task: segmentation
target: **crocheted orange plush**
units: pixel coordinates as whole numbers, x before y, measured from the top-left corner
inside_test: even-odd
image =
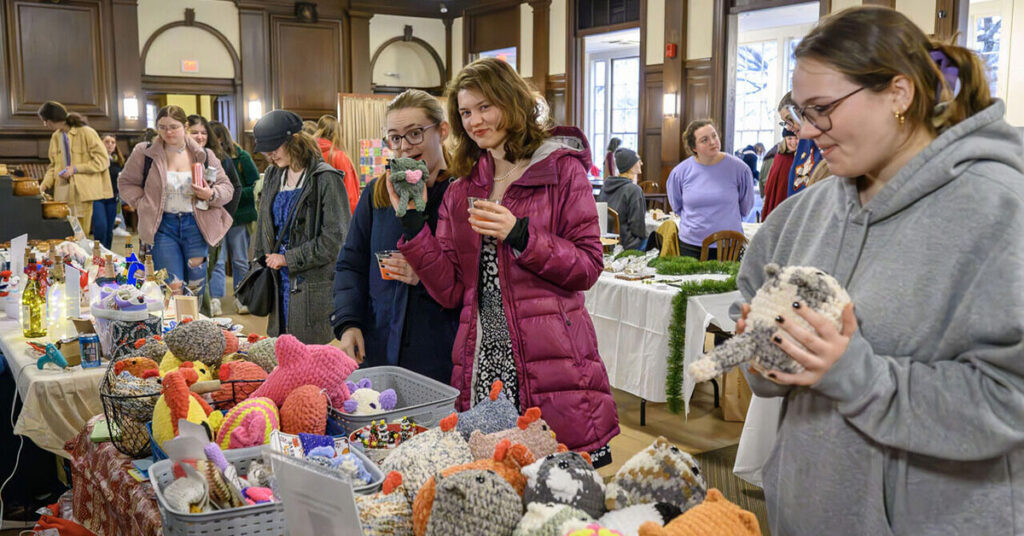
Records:
[[[195,370],[191,368],[183,368],[166,374],[163,380],[163,393],[157,401],[154,408],[152,423],[153,435],[160,447],[164,442],[178,436],[178,419],[183,419],[200,424],[206,423],[214,433],[219,427],[221,414],[213,412],[212,408],[197,394],[190,391],[189,386],[196,382],[198,376]],[[214,413],[218,418],[210,417]]]
[[[713,534],[717,536],[761,536],[761,532],[756,515],[739,507],[725,498],[719,490],[713,488],[708,490],[706,497],[702,503],[688,510],[663,527],[652,521],[645,522],[639,529],[639,536],[695,536]]]
[[[441,471],[441,476],[446,477],[463,471],[476,470],[487,470],[495,472],[510,484],[521,498],[523,494],[527,480],[521,471],[522,468],[533,463],[536,459],[527,447],[521,444],[512,444],[508,439],[504,439],[499,442],[494,451],[493,458],[477,460],[469,463],[450,467]],[[423,485],[417,494],[413,503],[413,525],[415,536],[425,536],[434,500],[436,489],[435,477],[430,477]]]
[[[217,404],[218,408],[227,411],[245,399],[261,385],[261,381],[267,379],[267,373],[257,364],[245,361],[231,361],[221,365],[218,372],[219,378],[222,383],[221,388],[212,395],[213,401]]]
[[[158,375],[158,363],[155,361],[146,357],[128,357],[114,363],[114,373],[119,376],[124,370],[136,377],[141,378]]]
[[[281,407],[282,431],[289,434],[307,433],[311,434],[324,435],[326,430],[328,401],[326,395],[320,387],[313,385],[305,385],[294,390],[290,393]]]

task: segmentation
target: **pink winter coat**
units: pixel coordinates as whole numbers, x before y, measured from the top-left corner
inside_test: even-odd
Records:
[[[499,244],[499,276],[517,369],[521,404],[524,408],[538,406],[560,441],[575,451],[591,451],[606,445],[619,431],[616,409],[605,368],[598,352],[594,328],[585,306],[583,292],[596,282],[603,268],[596,204],[585,172],[590,166],[589,149],[582,133],[574,127],[559,127],[534,155],[522,178],[511,184],[500,202],[517,217],[529,217],[529,240],[525,251],[518,254],[505,244]],[[460,321],[453,351],[452,385],[461,390],[456,409],[466,410],[470,402],[477,335],[477,291],[481,238],[468,224],[467,196],[487,197],[493,186],[493,160],[486,152],[468,177],[452,183],[440,207],[436,236],[426,227],[411,241],[401,240],[398,245],[433,298],[444,308],[461,308]]]
[[[158,137],[150,145],[143,143],[136,145],[118,178],[119,197],[138,212],[139,237],[146,243],[152,244],[163,215],[163,191],[167,169],[165,148],[162,139]],[[205,150],[186,135],[187,150],[191,152],[195,161],[217,169],[217,177],[212,187],[217,198],[209,202],[209,209],[197,209],[193,200],[193,214],[202,235],[209,245],[218,245],[232,224],[232,218],[222,206],[231,201],[234,189],[216,156]],[[146,155],[153,160],[143,189],[143,174]]]

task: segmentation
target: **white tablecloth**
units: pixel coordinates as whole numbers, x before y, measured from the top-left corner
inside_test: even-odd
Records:
[[[608,372],[611,386],[652,402],[666,402],[665,382],[669,349],[669,326],[672,314],[672,300],[680,289],[668,285],[616,279],[613,274],[605,272],[591,289],[585,293],[587,307],[595,327],[599,350]],[[684,357],[694,352],[699,355],[703,347],[703,327],[700,333],[692,335],[689,319],[686,328],[686,341]],[[724,280],[728,276],[720,274],[701,274],[688,276],[657,276],[655,280],[694,281],[711,279]],[[700,315],[708,306],[694,307],[688,303],[688,317],[695,314]],[[726,313],[723,329],[730,330],[733,326]],[[709,300],[715,304],[722,300],[733,301],[736,297]],[[684,398],[688,401],[692,388],[688,391],[684,390]],[[717,310],[716,304],[710,309]]]
[[[645,225],[646,235],[656,231],[659,226],[667,220],[663,220],[659,221],[654,219],[650,211],[645,213]],[[749,242],[760,228],[761,223],[743,223],[743,232]],[[670,218],[678,225],[680,219],[673,213]]]
[[[704,341],[704,335],[709,325],[714,324],[724,331],[731,332],[735,329],[735,323],[729,316],[730,304],[742,298],[738,291],[724,293],[689,297],[687,304],[684,351],[684,369],[683,396],[686,415],[689,410],[689,402],[696,384],[695,380],[688,372],[690,364],[698,360],[703,353]]]
[[[41,448],[67,458],[71,457],[63,449],[64,443],[76,436],[90,417],[103,412],[99,394],[99,386],[106,367],[83,369],[79,366],[72,367],[66,371],[48,368],[40,371],[36,366],[37,358],[26,343],[17,321],[10,320],[0,313],[0,348],[14,377],[23,406],[14,428],[14,433],[28,437]],[[47,338],[38,338],[33,342],[45,342]]]

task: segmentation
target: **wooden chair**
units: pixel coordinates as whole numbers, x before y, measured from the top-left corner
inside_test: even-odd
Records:
[[[664,193],[664,190],[662,189],[660,184],[654,181],[640,181],[639,185],[644,193]]]
[[[617,211],[609,207],[607,210],[609,219],[610,219],[609,231],[614,229],[613,233],[620,236],[620,222],[619,215]]]
[[[648,209],[659,208],[668,213],[668,208],[667,195],[665,190],[660,183],[653,181],[641,181],[639,184],[645,196],[645,202]]]
[[[717,244],[718,261],[734,261],[739,259],[741,251],[745,247],[747,240],[745,236],[741,233],[733,231],[720,231],[710,235],[703,240],[701,251],[700,261],[707,261],[709,254],[709,248],[712,243]]]

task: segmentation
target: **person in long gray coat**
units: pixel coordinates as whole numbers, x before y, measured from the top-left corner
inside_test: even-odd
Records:
[[[332,308],[334,263],[344,242],[351,217],[342,173],[325,163],[314,139],[301,131],[302,121],[298,114],[276,109],[262,118],[254,127],[255,150],[264,154],[271,166],[266,169],[258,210],[257,230],[252,239],[252,259],[260,260],[279,273],[279,296],[268,320],[267,333],[272,336],[288,333],[308,344],[326,344],[334,338],[329,318]],[[280,247],[272,251],[279,237],[283,237]]]

